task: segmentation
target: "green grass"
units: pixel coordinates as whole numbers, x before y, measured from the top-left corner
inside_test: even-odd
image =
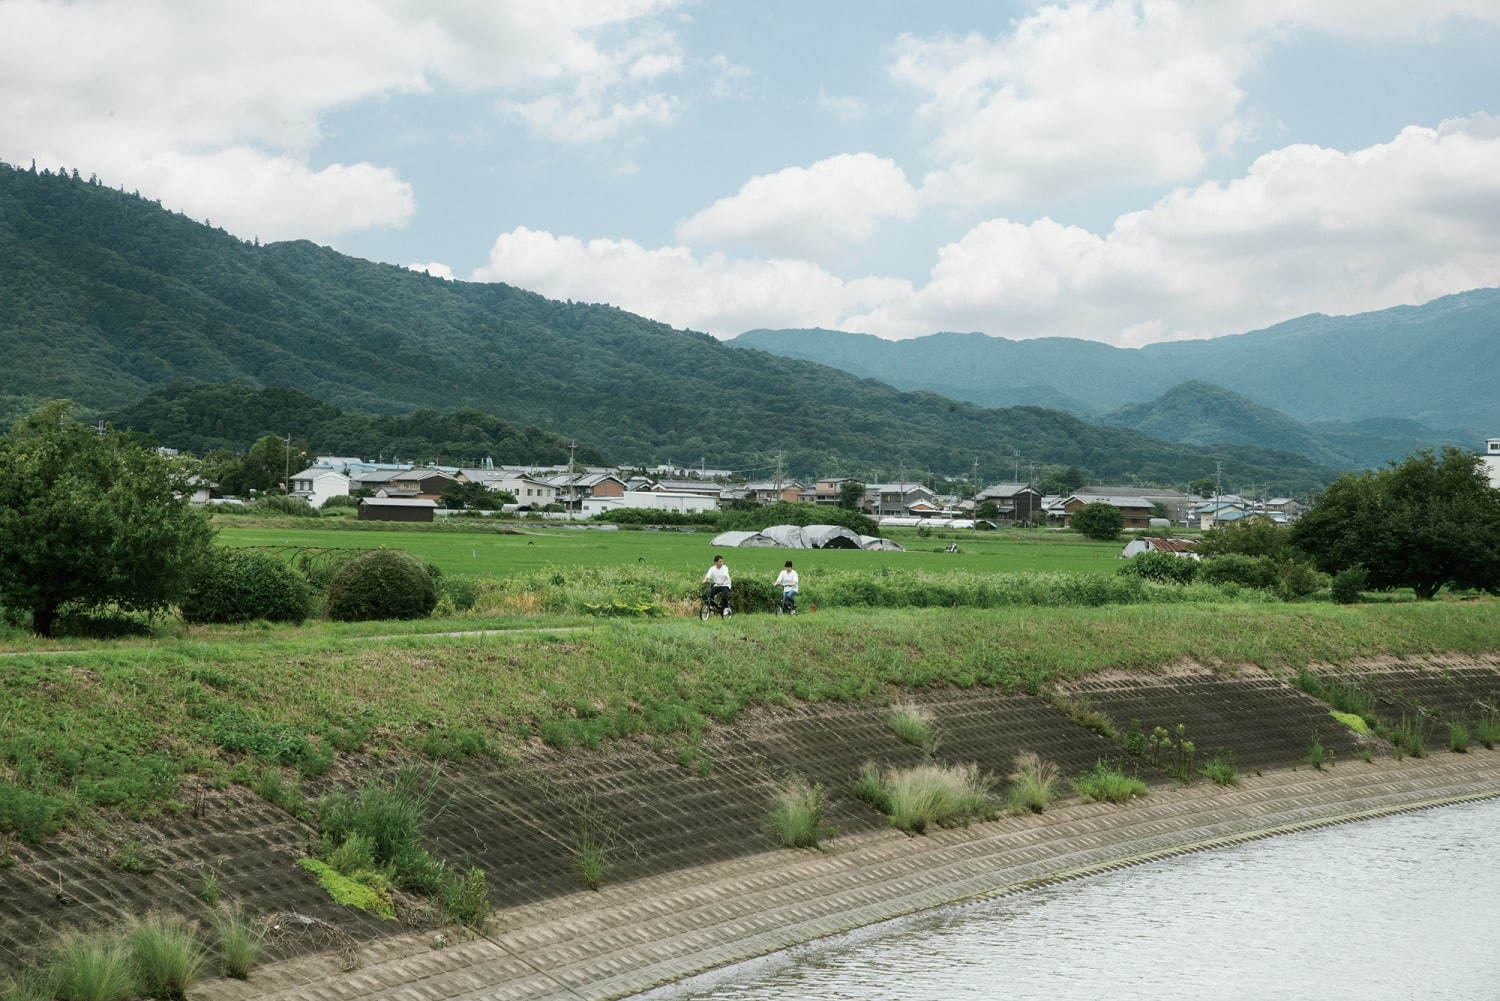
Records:
[[[1467,727],[1460,723],[1455,722],[1448,725],[1448,749],[1455,753],[1467,753],[1472,739],[1470,731]]]
[[[482,932],[492,910],[488,894],[487,881],[484,871],[475,866],[461,872],[455,869],[447,869],[440,883],[436,897],[439,908],[445,919],[465,926],[473,930]]]
[[[1365,718],[1358,714],[1330,709],[1329,715],[1336,720],[1362,735],[1369,735],[1372,731]]]
[[[1426,756],[1426,736],[1420,720],[1404,716],[1399,722],[1388,728],[1382,730],[1381,734],[1389,740],[1398,756],[1408,755],[1414,758],[1422,758]]]
[[[1316,770],[1321,770],[1327,765],[1331,765],[1333,754],[1322,744],[1320,740],[1315,738],[1304,756],[1304,761]]]
[[[64,935],[51,949],[45,977],[51,997],[59,1001],[124,1001],[135,993],[136,981],[130,948],[117,936],[71,934]]]
[[[930,710],[910,703],[899,703],[892,706],[886,718],[887,727],[902,741],[918,748],[930,755],[935,753],[940,741]]]
[[[147,997],[181,1001],[201,977],[207,964],[206,954],[198,940],[195,928],[179,916],[149,915],[132,922],[125,931],[125,940],[130,950],[139,991]]]
[[[643,733],[693,749],[706,726],[730,722],[749,705],[888,697],[892,688],[991,686],[1031,693],[1102,670],[1151,672],[1185,659],[1212,665],[1252,663],[1281,671],[1372,656],[1491,652],[1500,622],[1500,603],[1416,604],[1203,605],[923,610],[832,610],[785,621],[746,615],[705,628],[697,620],[605,621],[583,631],[456,637],[415,636],[384,642],[357,642],[342,632],[265,633],[258,642],[190,640],[144,647],[125,642],[63,657],[26,655],[5,658],[0,675],[0,704],[6,707],[0,742],[0,829],[30,841],[106,807],[136,819],[185,809],[176,792],[184,774],[239,781],[306,813],[290,776],[307,760],[321,765],[347,753],[408,750],[433,731],[482,733],[491,753],[520,753],[537,735],[562,748]]]
[[[1493,749],[1500,740],[1500,717],[1492,715],[1487,715],[1474,724],[1474,739],[1487,749]]]
[[[1042,813],[1056,797],[1060,779],[1060,773],[1055,764],[1041,759],[1035,752],[1020,752],[1015,759],[1012,772],[1009,777],[1010,785],[1007,797],[1008,810],[1013,814]]]
[[[926,764],[910,768],[881,770],[871,762],[867,762],[851,788],[853,795],[868,802],[887,815],[891,824],[910,834],[921,834],[933,827],[953,827],[966,825],[970,820],[993,818],[995,810],[990,790],[993,784],[989,776],[980,773],[976,765]]]
[[[1147,795],[1147,786],[1142,780],[1124,773],[1100,760],[1088,770],[1074,778],[1070,783],[1075,792],[1089,800],[1100,802],[1123,803],[1133,798]]]
[[[220,971],[223,975],[236,979],[245,979],[259,958],[265,934],[264,926],[250,921],[239,910],[225,909],[214,912],[212,919],[215,934]]]
[[[832,832],[824,820],[826,797],[822,786],[794,777],[783,781],[771,798],[764,824],[765,830],[782,846],[792,848],[814,848]]]
[[[389,881],[381,872],[369,869],[359,870],[351,875],[346,875],[327,863],[312,857],[297,859],[297,864],[312,873],[331,899],[343,906],[352,907],[388,919],[395,919],[396,914]]]
[[[1239,784],[1240,776],[1232,761],[1228,755],[1221,753],[1212,756],[1202,766],[1201,773],[1213,783],[1223,786],[1235,786]]]

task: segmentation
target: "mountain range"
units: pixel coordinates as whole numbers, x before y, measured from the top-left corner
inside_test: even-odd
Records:
[[[1030,406],[992,409],[923,392],[907,392],[830,367],[736,347],[603,305],[555,301],[505,284],[456,282],[346,256],[303,240],[259,246],[93,180],[0,166],[0,393],[0,415],[40,399],[67,396],[95,415],[124,410],[156,389],[191,382],[296,389],[347,414],[379,415],[470,408],[510,425],[567,435],[616,463],[700,460],[753,473],[784,463],[789,472],[873,476],[968,472],[977,458],[994,479],[1015,450],[1027,463],[1076,465],[1098,478],[1176,484],[1205,475],[1220,461],[1234,482],[1272,483],[1279,492],[1305,492],[1327,482],[1333,470],[1302,456],[1239,443],[1198,446],[1164,442],[1129,429],[1092,425],[1069,413]],[[189,409],[173,414],[170,426],[187,427],[196,415]],[[468,448],[485,444],[468,433],[454,433]]]
[[[1056,338],[1016,340],[976,333],[939,333],[895,342],[864,334],[818,329],[747,331],[730,343],[837,367],[905,389],[933,391],[986,406],[1046,404],[1090,418],[1153,399],[1184,382],[1207,382],[1302,422],[1337,422],[1329,431],[1335,438],[1374,431],[1363,422],[1401,420],[1425,440],[1461,439],[1471,443],[1500,430],[1500,393],[1490,360],[1500,346],[1500,288],[1485,288],[1448,296],[1425,303],[1348,316],[1308,315],[1250,333],[1125,349],[1087,340]]]

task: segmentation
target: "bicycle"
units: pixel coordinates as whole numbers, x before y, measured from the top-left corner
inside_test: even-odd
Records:
[[[798,615],[798,609],[796,603],[797,591],[784,588],[782,596],[775,604],[774,612],[777,616],[786,615]]]
[[[724,593],[722,602],[714,602],[712,595],[712,588],[705,588],[702,593],[699,615],[701,621],[708,621],[715,613],[724,618],[728,618],[734,615],[728,592]]]

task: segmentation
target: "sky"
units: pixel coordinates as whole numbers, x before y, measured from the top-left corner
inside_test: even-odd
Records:
[[[1246,331],[1310,312],[1359,313],[1500,282],[1500,0],[1095,0],[1065,3],[715,0],[258,0],[254,5],[158,0],[0,0],[0,160],[81,170],[251,240],[313,239],[347,253],[464,281],[504,281],[557,298],[609,303],[672,324],[730,337],[753,327],[826,327],[901,338],[954,329],[1018,338],[1070,335],[1125,346]]]

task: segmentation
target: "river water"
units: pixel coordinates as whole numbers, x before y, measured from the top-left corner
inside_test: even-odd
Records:
[[[1184,856],[992,901],[940,910],[744,965],[658,994],[693,1001],[781,1001],[785,999],[928,999],[932,1001],[1129,999],[1358,999],[1362,1001],[1497,1001],[1500,997],[1500,801],[1492,800],[1370,820]]]

